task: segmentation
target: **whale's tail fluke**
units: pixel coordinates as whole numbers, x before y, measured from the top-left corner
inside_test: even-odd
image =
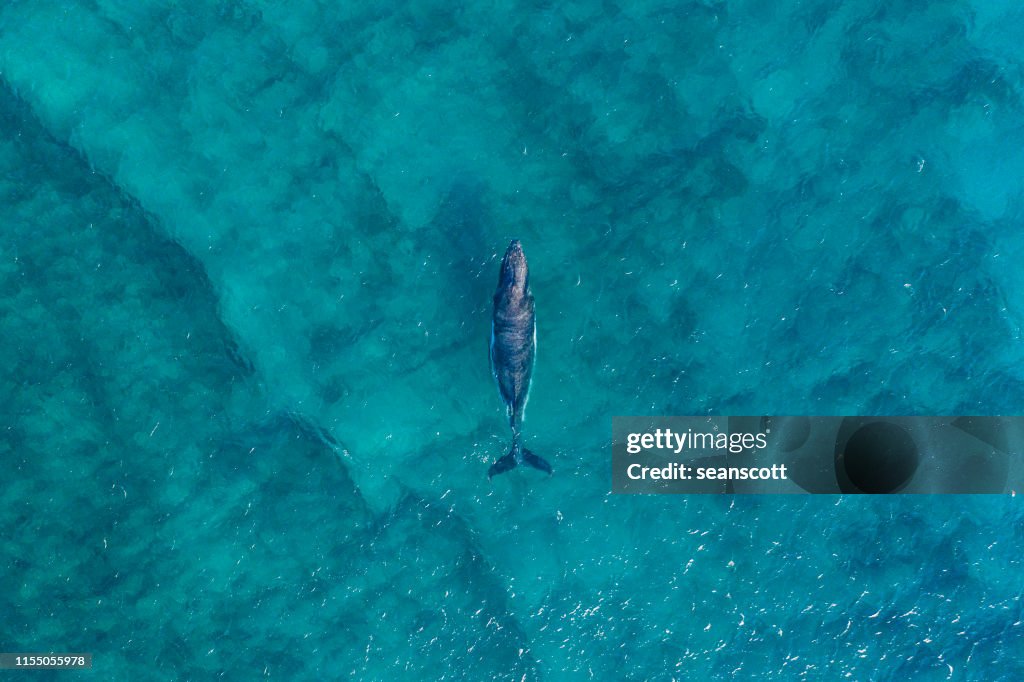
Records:
[[[515,452],[512,451],[495,462],[490,468],[488,472],[488,479],[492,478],[495,476],[510,470],[516,467],[518,463],[515,456]]]
[[[510,452],[498,460],[489,468],[488,475],[489,480],[495,476],[515,468],[520,463],[521,463],[552,475],[552,468],[547,461],[526,449],[522,448],[518,434],[516,434]]]
[[[529,450],[523,449],[522,454],[522,458],[524,463],[534,468],[545,472],[550,475],[552,472],[552,468],[546,460],[536,455]]]

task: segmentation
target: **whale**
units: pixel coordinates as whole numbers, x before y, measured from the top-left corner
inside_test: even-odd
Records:
[[[527,261],[519,240],[512,240],[503,257],[496,291],[494,295],[491,333],[489,350],[491,369],[501,397],[506,407],[512,434],[511,450],[491,466],[488,472],[489,479],[522,464],[552,474],[552,468],[547,461],[522,446],[522,428],[536,356],[536,331],[534,298],[529,285],[529,275]]]

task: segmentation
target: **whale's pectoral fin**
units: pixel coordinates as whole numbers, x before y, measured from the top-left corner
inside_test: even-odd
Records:
[[[524,463],[532,467],[552,475],[552,468],[547,461],[528,450],[524,449],[523,448],[522,455]]]
[[[514,452],[510,452],[510,453],[496,461],[490,468],[488,472],[488,479],[492,478],[495,476],[510,470],[516,467],[517,463]]]

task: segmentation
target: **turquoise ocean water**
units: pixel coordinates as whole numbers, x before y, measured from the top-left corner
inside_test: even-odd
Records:
[[[617,497],[609,496],[610,416],[628,414],[1020,414],[1024,408],[1024,192],[1024,7],[993,1],[444,3],[35,1],[0,4],[0,465],[0,650],[93,652],[91,679],[628,680],[799,679],[904,680],[1019,680],[1024,678],[1024,515],[1019,498]],[[537,303],[539,353],[526,426],[527,445],[555,465],[553,478],[518,470],[488,483],[486,467],[509,447],[509,432],[487,363],[490,305],[501,253],[511,237],[523,240]]]

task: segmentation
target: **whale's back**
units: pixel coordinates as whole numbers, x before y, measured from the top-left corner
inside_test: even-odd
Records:
[[[510,416],[520,419],[528,397],[535,356],[535,322],[533,297],[528,292],[521,300],[517,301],[504,296],[496,296],[491,338],[491,361],[493,373],[498,385],[500,393],[510,412]]]

